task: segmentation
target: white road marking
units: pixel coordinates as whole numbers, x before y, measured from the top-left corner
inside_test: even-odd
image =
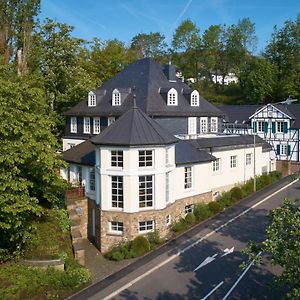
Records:
[[[223,250],[224,254],[220,257],[223,257],[231,253],[233,253],[234,249],[234,245],[233,247],[229,249],[227,248]]]
[[[210,256],[205,259],[199,266],[194,269],[194,272],[203,267],[216,259],[214,258],[219,254],[214,254],[211,258]]]
[[[223,280],[222,282],[221,282],[213,289],[204,297],[200,300],[205,300],[206,299],[216,291],[224,282]]]
[[[263,203],[268,200],[275,195],[297,182],[300,179],[295,179],[295,180],[283,187],[273,193],[252,206],[233,218],[217,228],[208,233],[198,240],[191,244],[190,245],[174,254],[167,259],[146,272],[136,278],[130,282],[124,285],[120,288],[115,291],[104,298],[102,299],[104,300],[108,300],[117,295],[124,290],[128,288],[134,284],[152,273],[161,267],[168,263],[196,245],[209,237],[238,218],[242,216],[252,209]]]
[[[248,271],[254,263],[254,259],[247,267],[243,272],[238,279],[227,293],[222,299],[222,300],[226,300],[230,295],[231,293],[238,284],[240,281]],[[259,252],[256,257],[260,256],[262,252]]]

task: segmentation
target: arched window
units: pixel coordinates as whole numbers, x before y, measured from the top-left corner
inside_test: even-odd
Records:
[[[174,106],[178,105],[178,96],[177,91],[173,88],[172,88],[168,91],[167,98],[167,105],[170,106]]]
[[[95,93],[91,91],[90,93],[89,91],[88,98],[88,106],[91,107],[96,106],[96,95]]]
[[[199,106],[199,92],[196,90],[194,90],[191,94],[191,106]]]
[[[115,106],[120,106],[121,104],[121,96],[120,92],[116,89],[114,89],[112,93],[112,105]]]

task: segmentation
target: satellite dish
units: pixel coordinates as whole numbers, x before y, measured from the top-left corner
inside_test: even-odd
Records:
[[[297,99],[293,99],[290,97],[287,98],[287,99],[279,103],[284,104],[285,104],[289,105],[294,102],[297,102]]]

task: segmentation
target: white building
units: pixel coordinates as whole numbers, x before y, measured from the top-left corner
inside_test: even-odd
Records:
[[[167,235],[171,222],[177,220],[193,209],[194,204],[202,202],[206,203],[212,200],[222,192],[253,177],[253,138],[238,136],[218,136],[184,141],[176,138],[138,108],[134,106],[120,117],[117,121],[92,139],[76,146],[63,153],[65,159],[70,165],[69,169],[64,171],[63,176],[71,181],[80,181],[86,188],[86,194],[88,201],[88,213],[89,217],[88,236],[103,253],[108,250],[115,244],[125,240],[131,240],[136,236],[157,229],[162,237]],[[256,176],[274,169],[269,158],[270,146],[258,138],[255,146],[256,158]]]

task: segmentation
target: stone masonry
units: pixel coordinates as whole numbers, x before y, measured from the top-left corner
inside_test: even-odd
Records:
[[[176,221],[185,216],[185,207],[188,205],[200,203],[209,203],[212,199],[212,194],[210,192],[199,195],[180,199],[168,205],[165,209],[159,210],[148,210],[135,213],[125,213],[121,211],[101,211],[94,201],[89,199],[88,203],[89,217],[88,237],[97,247],[102,252],[106,252],[110,250],[112,246],[124,241],[131,240],[140,235],[139,230],[139,222],[154,220],[156,230],[158,230],[161,238],[164,238],[168,235],[170,226],[167,223],[167,216],[169,215],[172,222]],[[109,232],[109,222],[116,221],[123,223],[123,234],[121,235],[113,234]],[[95,237],[92,233],[92,210],[95,209]]]

